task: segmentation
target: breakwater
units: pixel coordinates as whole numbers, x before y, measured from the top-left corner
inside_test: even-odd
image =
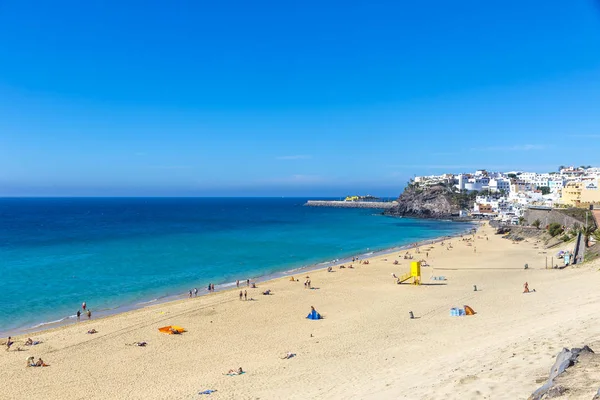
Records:
[[[387,202],[381,202],[359,201],[336,201],[314,200],[308,200],[305,204],[305,206],[318,207],[327,207],[350,208],[366,208],[383,209],[387,209],[391,208],[396,205],[397,205],[397,201]]]

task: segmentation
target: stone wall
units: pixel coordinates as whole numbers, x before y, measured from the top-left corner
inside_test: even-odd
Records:
[[[553,223],[558,223],[565,226],[565,227],[570,228],[575,224],[582,226],[583,224],[582,222],[572,217],[568,216],[564,214],[559,211],[554,210],[532,209],[527,209],[524,214],[524,216],[527,225],[531,225],[538,218],[541,222],[541,226],[542,230],[547,225]]]

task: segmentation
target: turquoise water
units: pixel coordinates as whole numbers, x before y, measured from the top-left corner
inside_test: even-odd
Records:
[[[468,229],[469,225],[442,221],[391,218],[380,215],[378,210],[320,208],[302,207],[307,199],[287,198],[96,198],[58,199],[0,199],[0,332],[31,327],[39,324],[71,317],[85,300],[94,313],[138,304],[185,292],[196,286],[202,294],[209,283],[220,285],[292,269],[451,234]]]

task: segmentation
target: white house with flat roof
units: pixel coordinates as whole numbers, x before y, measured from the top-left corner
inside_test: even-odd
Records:
[[[493,178],[489,180],[489,182],[488,187],[491,192],[498,192],[503,191],[507,193],[510,192],[510,179],[502,178]]]

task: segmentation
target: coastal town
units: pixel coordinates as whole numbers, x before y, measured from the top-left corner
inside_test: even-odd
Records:
[[[472,209],[460,209],[460,216],[485,218],[494,219],[513,224],[518,224],[520,219],[528,208],[550,209],[555,208],[583,208],[587,209],[600,208],[600,168],[590,166],[572,167],[560,166],[557,172],[540,173],[521,171],[499,172],[491,172],[483,169],[470,173],[432,175],[426,176],[416,176],[409,182],[409,186],[424,189],[429,187],[440,186],[450,187],[452,191],[459,193],[470,194],[473,199]]]

